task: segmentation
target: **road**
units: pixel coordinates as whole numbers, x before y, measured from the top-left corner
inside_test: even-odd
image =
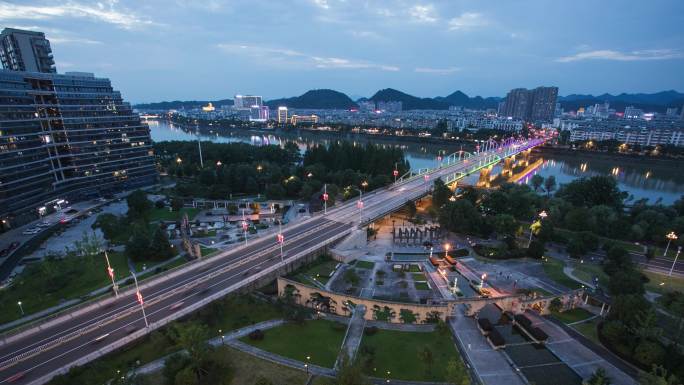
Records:
[[[43,327],[14,341],[0,345],[0,384],[10,383],[31,384],[40,384],[45,382],[59,370],[82,362],[82,358],[112,346],[124,339],[146,333],[142,312],[134,295],[125,295],[110,303],[107,307],[88,310]],[[175,319],[182,313],[206,302],[215,294],[223,295],[225,291],[247,283],[258,274],[280,262],[281,258],[280,250],[274,235],[254,240],[239,248],[222,252],[206,261],[195,263],[179,269],[180,273],[172,278],[159,277],[151,278],[145,288],[141,290],[145,300],[145,312],[152,329],[171,319]],[[311,248],[348,234],[359,223],[378,218],[401,207],[409,200],[414,200],[425,194],[435,179],[461,171],[471,170],[480,157],[486,158],[488,154],[480,154],[470,158],[467,163],[456,163],[431,171],[429,179],[425,179],[421,176],[363,195],[363,208],[359,209],[355,199],[304,221],[287,225],[283,231],[285,239],[283,246],[284,263]]]

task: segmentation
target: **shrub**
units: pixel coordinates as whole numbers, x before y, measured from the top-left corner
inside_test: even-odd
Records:
[[[365,327],[364,333],[366,336],[370,336],[375,335],[378,331],[379,329],[375,326],[371,326],[366,328]]]
[[[265,335],[263,331],[261,329],[257,329],[251,332],[250,332],[248,336],[250,340],[257,341],[263,340]]]

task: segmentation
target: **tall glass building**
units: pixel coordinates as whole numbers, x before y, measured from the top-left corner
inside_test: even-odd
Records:
[[[93,198],[153,184],[158,180],[149,128],[113,88],[109,79],[97,78],[91,73],[68,73],[26,72],[0,69],[0,228],[24,223],[52,210],[61,201],[75,201]]]

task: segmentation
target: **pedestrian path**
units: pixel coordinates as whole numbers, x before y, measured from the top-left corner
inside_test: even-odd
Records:
[[[354,359],[363,337],[366,322],[364,317],[366,310],[365,305],[358,305],[354,307],[352,317],[348,325],[344,340],[335,364],[335,368],[339,368],[340,364],[346,359],[351,363]]]

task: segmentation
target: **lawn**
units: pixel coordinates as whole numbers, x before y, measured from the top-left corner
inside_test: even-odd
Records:
[[[339,262],[336,261],[327,256],[321,255],[313,263],[301,267],[291,274],[289,278],[310,286],[314,280],[324,285],[328,282],[332,273]]]
[[[260,300],[248,295],[232,295],[215,302],[199,310],[193,317],[213,330],[210,334],[218,335],[218,329],[224,331],[238,329],[245,326],[269,320],[282,318],[282,312],[278,309],[273,304]]]
[[[669,276],[665,274],[660,274],[644,270],[641,272],[650,280],[645,286],[646,290],[655,292],[660,293],[664,293],[672,291],[684,291],[684,278],[680,278],[675,276]]]
[[[586,310],[582,308],[575,308],[570,310],[562,312],[552,312],[553,317],[561,321],[566,324],[577,322],[588,318],[593,316],[593,314]]]
[[[597,326],[600,321],[600,318],[596,318],[592,320],[573,325],[571,327],[578,331],[581,334],[586,337],[593,342],[601,346],[598,336]]]
[[[603,286],[607,285],[609,278],[603,270],[602,266],[597,264],[585,263],[572,263],[573,270],[573,274],[578,278],[586,282],[593,284],[594,277],[599,277],[599,285]]]
[[[384,378],[389,370],[391,379],[411,381],[445,381],[447,363],[453,359],[461,360],[450,335],[442,335],[437,332],[423,333],[417,333],[385,330],[380,329],[376,334],[363,337],[359,353],[359,358],[364,364],[364,370],[367,375]],[[426,347],[432,352],[433,362],[429,371],[427,366],[419,357],[419,353]],[[373,352],[371,355],[365,352]]]
[[[551,258],[546,261],[542,262],[544,270],[548,278],[549,278],[557,283],[570,289],[576,289],[581,287],[581,284],[566,275],[563,271],[564,263],[561,261]]]
[[[415,264],[411,264],[408,271],[412,273],[422,272],[420,266]]]
[[[99,255],[89,260],[79,257],[71,256],[64,259],[43,262],[27,266],[25,271],[14,279],[13,283],[9,288],[0,290],[0,306],[3,310],[0,314],[0,323],[8,322],[21,317],[20,309],[17,304],[20,300],[25,313],[29,314],[49,308],[56,305],[65,300],[77,299],[95,290],[112,284],[107,273],[104,255]],[[109,253],[110,264],[114,270],[116,279],[120,279],[129,274],[126,258],[122,253]]]
[[[195,208],[183,208],[179,211],[171,211],[167,208],[154,208],[151,212],[150,217],[150,221],[177,221],[183,218],[183,214],[187,213],[189,221],[191,220],[202,210]]]
[[[309,355],[311,363],[328,368],[333,368],[343,341],[346,329],[345,325],[325,320],[309,320],[302,324],[288,323],[278,327],[264,331],[264,339],[260,341],[255,341],[245,337],[240,340],[261,349],[306,363]]]
[[[412,273],[411,275],[413,280],[416,281],[426,281],[426,276],[422,273]]]
[[[375,262],[365,261],[357,261],[355,265],[357,268],[368,269],[373,269],[375,264],[373,263]]]
[[[418,290],[430,290],[430,288],[427,283],[428,282],[414,282],[415,289]]]
[[[218,249],[210,248],[204,246],[200,246],[201,253],[202,257],[206,257],[218,252],[219,251]]]

